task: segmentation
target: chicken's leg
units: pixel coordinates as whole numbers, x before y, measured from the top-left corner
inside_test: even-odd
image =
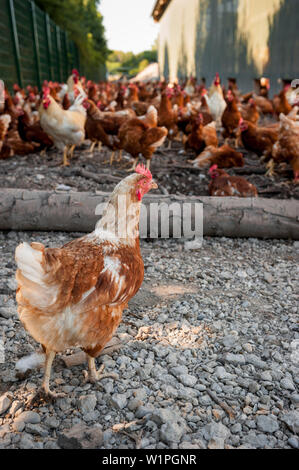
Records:
[[[135,171],[135,169],[137,165],[138,159],[140,158],[136,157],[134,160],[133,166],[125,171],[128,171],[126,172]]]
[[[111,166],[114,160],[115,155],[115,151],[113,151],[110,156],[110,166]]]
[[[102,147],[102,143],[100,140],[98,143],[98,151],[101,151]]]
[[[267,176],[273,177],[275,174],[274,170],[275,166],[275,163],[273,159],[272,159],[266,164],[266,168],[268,168],[268,172],[267,170],[266,175]]]
[[[110,159],[108,160],[106,160],[102,163],[105,164],[109,162],[111,166],[114,160],[115,152],[116,151],[112,151],[110,155]]]
[[[72,158],[73,156],[73,155],[76,145],[72,145],[69,150],[69,157]]]
[[[68,156],[68,149],[67,145],[64,149],[63,154],[63,166],[68,166],[70,165],[68,161],[67,154]]]
[[[38,390],[31,400],[30,399],[29,405],[32,406],[38,401],[41,399],[52,401],[58,398],[63,397],[66,395],[64,394],[56,394],[50,391],[49,384],[50,379],[52,364],[56,354],[54,351],[46,351],[45,373],[42,385]]]
[[[95,360],[95,358],[88,355],[88,363],[89,371],[84,371],[84,383],[88,382],[95,383],[100,380],[106,378],[111,378],[118,379],[118,378],[117,374],[113,373],[102,373],[103,369],[104,369],[104,365],[103,364],[100,368],[98,372],[96,369]]]
[[[120,148],[118,158],[117,160],[119,163],[122,159],[122,151],[124,150],[121,149]]]
[[[97,143],[97,141],[93,141],[91,144],[90,148],[84,151],[84,153],[92,154],[94,150],[94,148]]]

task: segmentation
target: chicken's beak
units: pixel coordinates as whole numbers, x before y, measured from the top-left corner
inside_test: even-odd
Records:
[[[157,183],[153,181],[152,181],[151,185],[151,189],[157,189],[158,187]]]

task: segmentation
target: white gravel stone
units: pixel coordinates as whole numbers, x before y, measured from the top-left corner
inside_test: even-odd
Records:
[[[280,418],[288,427],[294,434],[298,434],[299,432],[299,411],[295,410],[294,411],[290,411],[286,413],[283,414]]]
[[[260,431],[269,433],[273,433],[279,429],[279,425],[275,416],[267,416],[261,415],[257,417],[257,427]]]
[[[78,401],[78,407],[80,411],[84,414],[88,413],[93,412],[97,403],[97,399],[95,395],[91,394],[92,395],[81,396]]]
[[[0,415],[4,414],[9,408],[12,402],[12,398],[8,396],[5,394],[0,397]]]
[[[111,398],[111,403],[115,408],[120,410],[124,408],[127,404],[127,399],[125,394],[121,394],[115,393],[117,394],[113,394]]]
[[[296,389],[292,380],[288,378],[285,378],[281,380],[280,384],[282,388],[288,390],[293,391],[297,390]]]
[[[212,422],[206,425],[203,429],[203,435],[206,440],[209,440],[213,438],[220,438],[224,440],[225,440],[230,436],[230,432],[228,428],[220,422],[216,422],[212,421]]]
[[[176,443],[180,442],[181,439],[184,433],[184,429],[178,423],[174,422],[168,422],[164,424],[162,424],[160,431],[160,437],[166,444]]]
[[[37,412],[31,411],[24,411],[15,418],[14,423],[22,423],[29,424],[27,423],[35,424],[39,424],[41,420],[40,416]]]

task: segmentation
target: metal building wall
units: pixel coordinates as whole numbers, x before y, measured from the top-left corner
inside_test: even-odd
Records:
[[[167,77],[172,81],[185,76],[195,75],[199,78],[205,77],[209,84],[216,72],[220,73],[224,81],[229,77],[237,77],[240,88],[247,90],[252,88],[252,79],[264,75],[270,78],[273,92],[279,88],[278,79],[283,78],[288,79],[299,78],[299,0],[172,0],[160,21],[159,46],[159,62],[161,75]]]

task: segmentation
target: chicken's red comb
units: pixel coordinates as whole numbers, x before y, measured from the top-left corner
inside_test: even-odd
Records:
[[[42,90],[43,88],[43,94],[46,96],[50,94],[50,88],[46,86],[43,86]]]
[[[218,165],[216,164],[215,164],[211,166],[209,170],[209,174],[210,174],[214,171],[218,169]]]
[[[79,76],[79,73],[77,69],[73,69],[72,71],[72,75],[76,75]]]
[[[239,121],[239,125],[238,123],[239,126],[244,123],[244,119],[241,117]]]
[[[149,169],[145,168],[145,166],[141,164],[138,164],[136,168],[135,167],[135,172],[140,174],[143,175],[149,179],[152,179],[152,175]]]

